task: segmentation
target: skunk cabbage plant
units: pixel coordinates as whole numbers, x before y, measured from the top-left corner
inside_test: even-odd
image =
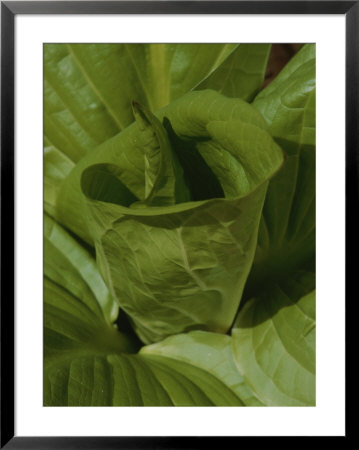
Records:
[[[45,44],[44,55],[44,405],[53,406],[315,406],[315,45],[304,45],[270,84],[262,88],[271,48],[269,44]]]

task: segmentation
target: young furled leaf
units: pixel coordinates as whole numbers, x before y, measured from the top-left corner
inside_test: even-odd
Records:
[[[173,196],[176,176],[164,177],[163,191],[159,190],[156,184],[163,174],[155,165],[156,178],[148,195],[145,186],[148,176],[148,167],[142,162],[143,172],[139,179],[129,178],[126,186],[125,170],[133,153],[131,142],[138,149],[139,143],[146,144],[143,154],[153,149],[175,158],[175,163],[165,160],[170,171],[178,161],[170,146],[165,129],[147,111],[129,134],[121,134],[116,142],[128,155],[116,170],[127,189],[134,191],[141,178],[141,209],[122,202],[111,202],[100,193],[105,190],[107,177],[103,177],[96,193],[96,188],[98,165],[89,166],[82,174],[82,192],[86,198],[89,229],[94,239],[99,263],[104,277],[121,306],[130,317],[138,336],[146,343],[158,341],[170,335],[194,329],[208,330],[222,333],[227,331],[234,319],[254,254],[261,211],[268,180],[280,167],[283,161],[282,152],[267,132],[261,116],[245,102],[224,97],[212,91],[189,93],[160,114],[169,119],[174,129],[179,124],[177,133],[197,143],[198,148],[192,144],[186,149],[201,153],[201,158],[192,158],[193,162],[199,161],[199,168],[194,168],[203,185],[207,187],[206,174],[221,187],[221,198],[210,198],[206,200],[176,203]],[[165,192],[174,204],[154,205],[147,201],[153,193]],[[180,114],[185,106],[187,115]]]
[[[137,102],[133,102],[133,109],[135,118],[139,128],[137,145],[144,152],[145,188],[145,197],[139,206],[163,206],[190,201],[190,193],[184,179],[183,170],[171,146],[166,130],[161,124],[158,118],[148,110]],[[137,202],[134,206],[138,207]]]

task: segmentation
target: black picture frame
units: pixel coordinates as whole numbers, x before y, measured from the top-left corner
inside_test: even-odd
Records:
[[[144,449],[194,449],[219,445],[232,445],[236,437],[51,437],[27,437],[14,435],[14,420],[15,416],[14,399],[14,213],[14,53],[15,16],[19,14],[187,14],[332,14],[345,15],[346,23],[346,293],[350,292],[353,287],[356,264],[350,264],[351,256],[357,247],[358,218],[350,213],[352,205],[356,206],[358,201],[358,171],[359,135],[358,130],[359,116],[359,1],[91,1],[3,1],[1,5],[1,211],[0,219],[1,227],[1,435],[0,448],[13,449],[129,449],[135,448]]]

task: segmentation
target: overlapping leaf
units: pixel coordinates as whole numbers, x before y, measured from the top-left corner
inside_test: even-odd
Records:
[[[46,406],[244,406],[241,401],[225,384],[209,373],[188,364],[162,357],[121,354],[94,354],[75,357],[77,358],[59,360],[47,367],[45,374],[44,393]]]
[[[236,393],[236,394],[246,406],[261,406],[262,404],[256,397],[245,382],[234,362],[232,350],[232,340],[230,336],[221,334],[199,331],[193,331],[186,334],[181,334],[169,337],[158,343],[143,347],[140,352],[141,355],[158,355],[165,356],[174,360],[183,361],[196,367],[199,367],[217,377],[232,390]]]
[[[211,406],[216,405],[241,406],[242,402],[235,393],[216,376],[206,372],[197,366],[163,357],[135,354],[138,348],[131,338],[120,332],[112,325],[113,315],[117,308],[99,274],[92,258],[81,246],[50,218],[45,216],[44,345],[44,404],[54,406],[173,406]]]
[[[44,404],[55,406],[260,406],[310,406],[315,404],[315,275],[299,269],[314,267],[315,121],[315,45],[305,45],[280,74],[253,102],[265,120],[250,107],[233,99],[225,105],[216,94],[205,91],[180,98],[190,90],[213,89],[228,96],[251,100],[262,84],[270,46],[266,44],[127,44],[47,44],[44,51],[45,211],[91,245],[96,242],[97,262],[87,249],[51,218],[45,215],[45,299]],[[146,206],[146,162],[143,156],[143,139],[138,139],[138,125],[127,126],[133,121],[133,99],[156,112],[177,156],[181,154],[187,184],[195,195],[189,202],[171,190],[159,191],[159,205],[165,192],[173,196],[173,206]],[[140,343],[114,327],[120,302],[126,309],[131,323],[146,343],[171,336],[136,353]],[[247,303],[239,313],[231,336],[191,329],[226,331],[234,318],[255,252],[255,260],[246,288]],[[281,167],[281,153],[270,137],[270,133],[287,154],[283,168],[270,180],[261,220],[260,216],[268,179]],[[192,168],[201,160],[201,170]],[[216,188],[219,179],[222,191]]]
[[[196,146],[223,186],[226,196],[235,197],[251,190],[259,184],[253,175],[265,180],[273,166],[280,167],[278,153],[272,151],[273,142],[266,130],[266,125],[262,117],[248,104],[237,99],[226,99],[213,91],[202,91],[189,94],[156,113],[158,119],[168,118],[178,135],[200,140]],[[57,203],[57,219],[90,244],[94,240],[88,229],[87,218],[80,183],[82,174],[87,167],[97,164],[110,164],[118,166],[122,183],[138,198],[144,198],[144,180],[145,170],[143,145],[138,145],[139,133],[137,124],[133,124],[120,134],[107,141],[80,161],[63,184]],[[256,140],[257,152],[241,151],[245,157],[241,162],[236,160],[236,155],[247,139]],[[233,130],[236,137],[230,137]]]
[[[282,153],[262,126],[263,120],[249,105],[239,100],[228,99],[212,91],[189,93],[160,114],[167,115],[178,135],[201,139],[198,150],[220,182],[226,198],[179,203],[171,206],[134,208],[127,202],[108,202],[108,191],[112,189],[113,183],[107,183],[104,177],[93,176],[99,169],[99,165],[91,166],[83,172],[82,185],[89,209],[90,234],[95,238],[97,252],[103,275],[123,309],[129,314],[140,337],[146,343],[157,341],[167,336],[192,329],[202,329],[225,333],[230,326],[237,310],[246,278],[251,265],[256,242],[257,228],[267,181],[282,165]],[[99,149],[102,159],[121,147],[123,165],[118,162],[118,169],[109,169],[109,177],[118,177],[124,185],[140,199],[144,199],[145,169],[142,161],[143,173],[126,171],[128,164],[141,150],[131,143],[136,141],[139,130],[134,126],[120,136],[115,146]]]
[[[281,283],[269,283],[266,290],[246,304],[239,315],[232,331],[233,348],[236,363],[245,380],[257,396],[267,406],[315,406],[315,307],[314,274],[305,272],[294,272],[289,279]]]
[[[269,56],[271,45],[267,44],[241,44],[236,50],[232,52],[220,66],[206,79],[196,89],[212,89],[229,97],[241,98],[249,102],[253,100],[254,95],[259,91],[263,82]]]
[[[112,137],[133,122],[131,103],[134,99],[153,110],[164,106],[194,88],[203,89],[202,81],[213,73],[214,79],[208,80],[206,87],[216,87],[218,76],[217,69],[233,54],[235,65],[230,61],[222,68],[220,72],[227,81],[222,86],[229,86],[235,96],[246,98],[258,90],[263,80],[269,45],[265,44],[257,45],[255,53],[249,44],[164,44],[45,44],[44,49],[44,103],[45,147],[55,149],[62,159],[76,162],[95,147]],[[65,173],[59,179],[59,173],[45,170],[48,191],[45,191],[45,210],[53,216],[56,203],[56,195]],[[51,166],[53,159],[48,150],[45,159]],[[240,90],[234,92],[231,86],[240,86]]]
[[[249,292],[253,292],[267,280],[272,280],[279,276],[283,278],[288,271],[304,267],[309,263],[312,267],[315,250],[315,45],[307,45],[295,56],[276,79],[258,95],[253,104],[263,115],[269,125],[269,130],[286,154],[285,162],[283,168],[270,182],[264,206],[259,232],[257,249],[253,268],[247,286]]]
[[[216,69],[237,46],[236,44],[195,45],[157,44],[46,44],[44,48],[44,76],[45,136],[53,146],[59,149],[75,162],[93,148],[125,128],[133,121],[131,102],[135,100],[154,110],[159,109],[190,90]]]
[[[80,299],[84,306],[89,309],[101,319],[108,323],[112,323],[116,319],[118,312],[118,305],[111,295],[98,270],[95,260],[85,248],[81,245],[50,217],[46,215],[44,217],[44,275],[68,293]]]

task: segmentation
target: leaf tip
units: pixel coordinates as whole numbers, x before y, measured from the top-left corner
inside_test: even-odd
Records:
[[[134,117],[141,131],[143,131],[150,123],[150,122],[146,108],[138,102],[134,100],[131,103]]]

